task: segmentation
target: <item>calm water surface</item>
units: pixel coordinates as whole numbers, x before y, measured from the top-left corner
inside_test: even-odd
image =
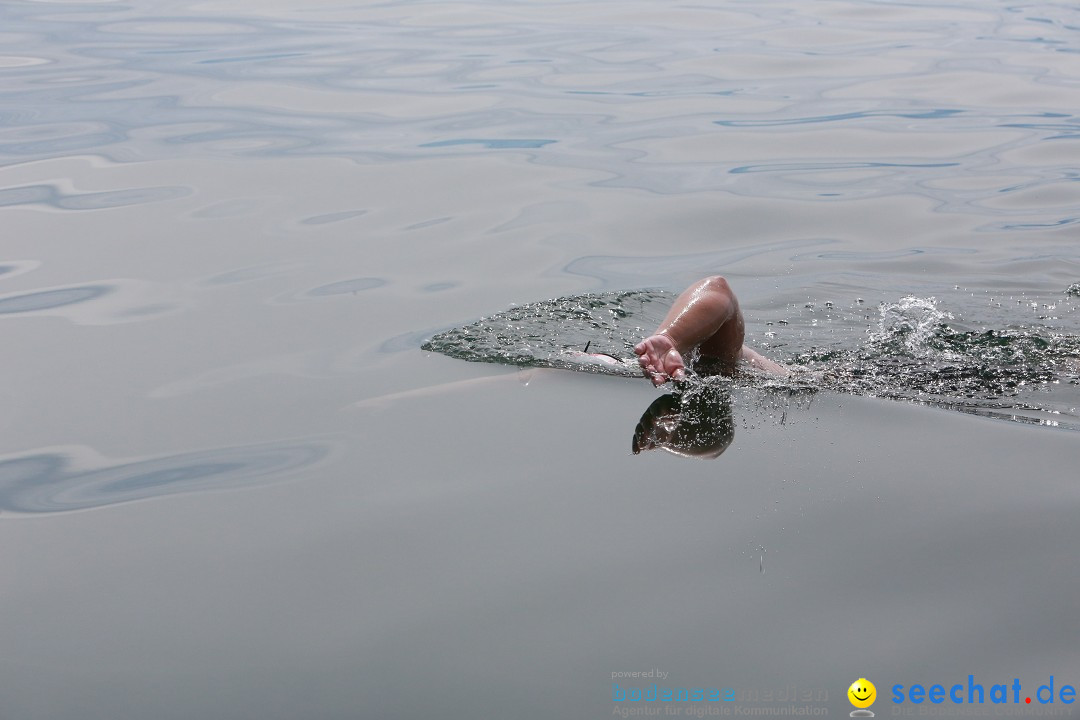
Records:
[[[940,2],[396,2],[6,2],[0,5],[0,536],[2,718],[595,718],[612,716],[612,672],[662,670],[671,685],[733,687],[741,707],[780,712],[787,691],[818,716],[846,717],[848,684],[862,676],[878,684],[877,713],[892,714],[891,686],[965,682],[1080,685],[1077,624],[1080,407],[1075,337],[1080,336],[1080,10],[1068,3]],[[752,345],[787,362],[849,362],[897,308],[922,308],[912,322],[975,338],[1020,337],[1059,343],[1051,369],[973,416],[919,403],[960,394],[900,376],[898,394],[859,384],[802,394],[744,383],[726,399],[734,440],[714,461],[629,451],[637,422],[660,393],[639,380],[465,362],[419,349],[432,335],[519,304],[555,297],[648,288],[673,291],[706,274],[723,273],[739,293]],[[992,375],[1017,364],[1000,354],[971,361]]]

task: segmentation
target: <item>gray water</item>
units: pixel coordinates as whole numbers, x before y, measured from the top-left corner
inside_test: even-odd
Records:
[[[339,5],[282,1],[11,3],[0,4],[0,533],[2,718],[585,718],[613,716],[613,673],[661,670],[671,685],[733,688],[739,702],[673,705],[678,714],[740,707],[777,715],[790,705],[837,718],[848,714],[847,686],[862,676],[878,685],[878,717],[902,710],[1075,714],[1070,705],[893,705],[891,686],[968,683],[1080,684],[1076,631],[1078,467],[1075,286],[1080,280],[1080,14],[1071,4],[869,2],[398,2]],[[748,342],[770,357],[807,366],[831,382],[808,391],[746,383],[715,388],[725,447],[713,460],[632,449],[641,423],[669,421],[658,391],[639,379],[471,363],[420,349],[435,334],[547,298],[653,290],[672,292],[715,272],[727,276],[747,317]],[[953,385],[952,362],[1014,386]]]

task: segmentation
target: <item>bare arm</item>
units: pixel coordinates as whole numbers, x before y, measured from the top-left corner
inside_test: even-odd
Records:
[[[761,370],[783,377],[787,377],[791,375],[791,371],[782,365],[761,355],[754,350],[744,345],[741,350],[741,359],[754,368]]]
[[[739,327],[737,347],[730,348],[729,353],[736,355],[742,344],[741,332],[742,320],[736,297],[723,277],[713,276],[692,285],[679,296],[658,328],[656,334],[667,335],[682,354],[712,339],[728,323],[735,321]]]
[[[718,358],[733,368],[741,353],[744,331],[743,319],[735,296],[723,277],[711,276],[692,285],[680,295],[655,333],[638,344],[634,349],[639,358],[639,363],[656,386],[670,379],[680,380],[684,374],[683,354],[698,346],[703,354]]]

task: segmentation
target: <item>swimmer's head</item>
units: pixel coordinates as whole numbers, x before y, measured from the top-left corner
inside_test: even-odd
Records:
[[[644,413],[636,428],[632,444],[633,453],[638,454],[644,450],[662,449],[685,457],[714,458],[722,454],[732,442],[734,434],[734,422],[731,411],[729,395],[725,389],[709,386],[700,386],[688,392],[666,394],[657,398]]]

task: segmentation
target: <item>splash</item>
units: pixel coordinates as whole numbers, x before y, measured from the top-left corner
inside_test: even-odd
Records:
[[[674,297],[670,292],[646,290],[598,294],[585,294],[525,304],[482,319],[470,325],[440,333],[425,343],[422,348],[464,360],[525,366],[570,369],[627,376],[642,376],[631,348],[660,323]],[[606,353],[622,361],[612,364],[583,362],[579,356],[587,347],[590,353]]]
[[[879,305],[879,317],[862,342],[850,348],[822,350],[814,348],[798,352],[792,361],[799,367],[796,377],[812,376],[825,388],[867,396],[914,401],[1002,419],[1080,429],[1077,407],[1080,396],[1080,338],[1035,325],[972,330],[955,323],[953,314],[939,308],[936,298],[905,297],[898,301]]]
[[[1080,430],[1080,336],[1034,324],[975,329],[962,323],[934,297],[911,297],[883,303],[857,320],[834,311],[826,317],[796,317],[782,322],[784,342],[778,344],[786,357],[779,357],[776,347],[764,351],[795,369],[791,378],[782,379],[744,372],[731,386],[785,391],[786,396],[820,389],[934,405],[994,418]],[[527,366],[561,368],[640,377],[631,348],[660,324],[675,295],[650,290],[572,296],[522,305],[432,337],[422,348],[465,360]],[[624,361],[612,364],[581,362],[580,351],[588,347],[591,352],[608,353]],[[824,329],[829,332],[828,345],[819,345]]]

